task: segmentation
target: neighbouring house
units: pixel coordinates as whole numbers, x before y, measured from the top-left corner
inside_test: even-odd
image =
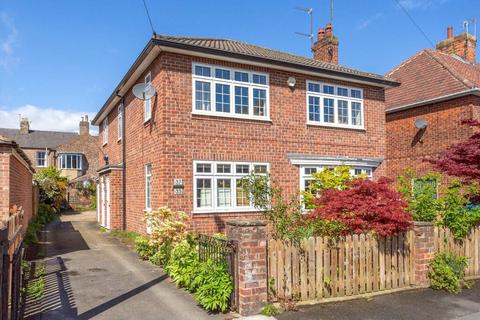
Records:
[[[297,194],[308,185],[313,172],[343,164],[351,166],[352,174],[366,174],[372,177],[385,176],[385,89],[400,84],[386,77],[345,67],[338,64],[338,39],[333,35],[331,25],[319,30],[311,59],[232,40],[154,35],[91,123],[99,126],[99,138],[103,151],[99,156],[109,160],[99,169],[98,218],[103,227],[115,229],[124,228],[143,233],[148,232],[144,217],[145,211],[164,206],[184,211],[190,216],[190,229],[204,233],[222,232],[227,220],[257,217],[258,213],[248,200],[238,181],[253,171],[260,174],[269,172],[273,180],[288,194]],[[140,82],[155,89],[157,95],[144,101],[132,95],[132,87]]]
[[[474,128],[461,124],[462,120],[473,119],[480,119],[480,67],[476,62],[476,39],[473,35],[466,33],[454,36],[452,27],[448,27],[447,32],[447,39],[438,43],[435,49],[424,49],[393,69],[387,76],[401,82],[400,86],[386,89],[387,171],[389,176],[394,179],[404,172],[406,168],[414,168],[418,174],[425,174],[433,169],[432,165],[424,159],[434,159],[444,150],[451,145],[465,140],[473,134]]]
[[[36,192],[32,181],[32,177],[35,171],[31,163],[29,158],[16,142],[6,137],[0,135],[0,224],[4,223],[10,215],[19,212],[22,219],[20,222],[25,233],[30,220],[36,212],[38,201],[38,192]]]
[[[30,124],[27,118],[20,119],[20,129],[14,129],[0,128],[0,134],[9,138],[17,142],[19,146],[28,157],[36,170],[38,171],[50,166],[53,166],[59,169],[63,175],[69,178],[69,182],[72,188],[69,188],[69,202],[71,205],[82,204],[86,205],[90,204],[90,200],[78,195],[74,186],[78,183],[83,183],[86,181],[91,181],[95,179],[98,166],[98,153],[100,149],[98,143],[98,137],[90,134],[90,125],[88,120],[88,116],[84,116],[79,123],[79,133],[33,130],[30,129]]]

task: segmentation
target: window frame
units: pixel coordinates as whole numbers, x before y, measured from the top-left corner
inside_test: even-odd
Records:
[[[255,165],[267,165],[267,171],[266,176],[270,171],[270,164],[265,162],[247,162],[243,161],[237,162],[226,161],[194,160],[193,163],[193,208],[192,212],[196,214],[240,212],[254,212],[258,211],[251,202],[249,206],[237,206],[237,181],[253,172]],[[210,179],[211,183],[211,207],[197,207],[197,179]],[[218,192],[217,181],[224,179],[230,179],[230,207],[219,207],[217,193]],[[211,164],[211,173],[197,172],[197,164]],[[237,173],[236,168],[237,165],[248,165],[249,169],[248,173]],[[218,172],[217,165],[230,165],[230,173]]]
[[[102,122],[102,128],[103,132],[102,133],[103,141],[103,145],[106,145],[108,142],[108,116],[106,116],[104,120]]]
[[[41,151],[36,151],[36,167],[43,168],[47,167],[48,165],[48,158],[47,151],[45,150]],[[39,165],[39,160],[43,160],[43,165]],[[41,153],[43,153],[43,158],[40,158],[39,155]]]
[[[143,101],[144,109],[143,107],[144,119],[144,123],[148,122],[151,119],[152,115],[152,103],[151,98],[150,98]],[[145,75],[144,80],[144,84],[147,85],[152,86],[152,76],[150,71]],[[147,104],[148,106],[148,113],[148,117],[147,114]],[[147,83],[147,78],[149,78],[149,80]]]
[[[60,170],[83,170],[83,154],[77,153],[60,153],[59,156],[59,166]],[[73,168],[72,164],[73,162],[73,158],[71,158],[70,162],[71,166],[69,168],[68,165],[68,160],[63,158],[66,157],[75,157],[76,159],[77,167]]]
[[[255,71],[228,67],[224,66],[193,62],[192,65],[192,114],[197,115],[206,115],[210,116],[234,118],[267,121],[271,121],[270,116],[270,109],[269,74]],[[196,110],[196,81],[200,81],[210,83],[210,110]],[[224,112],[216,111],[216,84],[229,85],[230,108],[230,112]],[[248,88],[248,114],[240,113],[236,113],[235,96],[235,87],[244,87]],[[264,90],[266,102],[265,109],[265,116],[254,115],[253,98],[253,93],[254,89]],[[215,78],[216,69],[228,70],[230,73],[230,79]],[[210,68],[210,77],[198,75],[195,74],[196,67]],[[266,84],[253,83],[253,74],[266,77]],[[237,72],[244,74],[248,74],[248,82],[234,79]]]
[[[306,93],[306,119],[307,125],[328,127],[332,127],[350,129],[365,130],[364,120],[365,122],[364,105],[364,90],[361,88],[342,85],[338,85],[321,81],[307,80],[305,89]],[[319,99],[320,121],[310,120],[310,115],[309,108],[310,104],[309,97],[318,97]],[[343,124],[339,122],[338,106],[340,101],[347,101],[348,105],[347,113],[348,115],[348,124]],[[333,122],[325,122],[324,115],[324,99],[333,99]],[[352,102],[360,103],[360,125],[353,125],[352,112]],[[342,96],[337,94],[339,88],[343,88],[348,89],[348,96]],[[333,87],[333,94],[325,93],[323,91],[324,86],[328,86]],[[320,92],[309,91],[310,85],[315,86],[319,86]],[[352,90],[360,91],[360,98],[352,97]]]
[[[144,210],[148,212],[152,210],[152,184],[153,174],[152,165],[151,163],[147,163],[144,167],[145,187],[145,201],[144,205],[145,209]]]
[[[123,103],[120,103],[117,109],[117,133],[118,139],[116,140],[120,141],[122,140],[123,132],[123,124],[124,108]]]

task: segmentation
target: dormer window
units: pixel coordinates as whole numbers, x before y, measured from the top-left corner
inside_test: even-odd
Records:
[[[363,102],[363,90],[361,89],[322,83],[311,81],[307,81],[307,124],[312,125],[360,129],[364,129]]]

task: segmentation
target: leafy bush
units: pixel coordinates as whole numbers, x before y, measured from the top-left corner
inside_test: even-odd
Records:
[[[428,275],[431,281],[431,287],[434,289],[444,289],[451,293],[459,293],[463,288],[468,286],[464,279],[465,271],[468,265],[468,259],[463,256],[458,256],[452,253],[437,253],[430,265]]]
[[[40,193],[40,202],[52,205],[55,209],[60,210],[61,206],[64,202],[66,198],[66,192],[68,183],[68,179],[62,176],[59,170],[54,167],[49,167],[39,171],[39,172],[34,175],[34,180],[38,184]]]
[[[316,201],[317,208],[311,213],[310,218],[325,219],[329,221],[336,221],[341,223],[345,226],[343,233],[349,232],[360,233],[372,231],[382,236],[390,235],[407,231],[412,223],[411,215],[406,211],[407,203],[403,201],[399,193],[390,189],[389,184],[390,180],[386,178],[381,178],[376,181],[364,179],[356,179],[349,182],[349,189],[342,190],[332,189],[324,190]]]
[[[24,243],[27,247],[38,242],[38,234],[41,229],[41,225],[34,219],[32,219],[29,223],[26,232],[24,240]]]
[[[275,305],[271,304],[266,304],[262,309],[260,313],[260,314],[271,317],[275,316],[280,314],[281,312]]]
[[[178,286],[187,288],[190,291],[194,291],[196,288],[194,284],[194,279],[199,265],[197,249],[185,240],[175,246],[171,252],[170,259],[168,263],[165,267],[165,271],[169,274],[172,279]]]
[[[38,207],[38,213],[37,211],[36,221],[41,225],[45,225],[54,220],[57,218],[57,211],[50,205],[44,203],[40,203]]]
[[[462,185],[459,180],[455,180],[450,183],[444,196],[441,200],[441,204],[440,219],[437,224],[443,227],[449,228],[455,239],[460,240],[464,239],[471,231],[471,229],[480,223],[480,207],[476,206],[468,206],[468,196],[462,192]]]
[[[136,238],[135,243],[135,250],[138,254],[143,260],[147,260],[152,256],[155,254],[155,249],[150,243],[149,239],[146,238],[142,236],[140,236]]]
[[[151,245],[158,247],[164,244],[170,245],[174,245],[186,239],[187,233],[187,227],[186,222],[188,217],[185,213],[180,211],[176,212],[166,207],[162,207],[157,210],[153,210],[146,213],[146,217],[145,219],[151,231],[150,240]]]
[[[334,168],[330,169],[323,170],[312,174],[313,180],[311,180],[307,190],[302,193],[303,197],[304,204],[306,209],[311,209],[315,208],[315,200],[322,190],[331,189],[344,190],[348,188],[348,183],[359,177],[353,177],[350,172],[350,168],[347,166],[339,166]]]
[[[170,258],[172,249],[172,246],[168,244],[163,244],[155,250],[152,251],[154,251],[153,255],[148,258],[149,261],[154,264],[160,266],[166,266]]]
[[[414,221],[423,221],[432,222],[436,220],[440,206],[439,198],[437,200],[437,184],[439,179],[439,175],[434,173],[425,175],[420,177],[416,177],[415,172],[411,169],[407,169],[404,174],[398,178],[399,186],[399,191],[407,202],[408,206],[407,210],[410,212]]]
[[[199,286],[195,293],[195,297],[197,301],[202,307],[208,311],[219,311],[224,312],[228,310],[232,286],[230,276],[225,265],[215,263],[210,260],[204,263],[201,263],[194,280],[194,284]]]

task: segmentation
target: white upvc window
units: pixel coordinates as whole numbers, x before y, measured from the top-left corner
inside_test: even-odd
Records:
[[[151,107],[151,98],[144,100],[144,120],[145,122],[151,119],[152,108]],[[149,72],[146,76],[145,75],[144,82],[146,86],[146,92],[151,87],[152,83],[151,73]]]
[[[253,172],[256,174],[268,174],[270,167],[268,163],[236,162],[212,161],[194,161],[193,166],[194,178],[193,207],[195,213],[237,212],[255,211],[256,210],[250,201],[247,192],[242,187],[241,179]]]
[[[123,104],[120,104],[118,107],[117,126],[117,130],[118,140],[121,140],[123,135],[123,120],[124,108]]]
[[[307,96],[306,100],[307,104],[307,124],[312,125],[326,126],[357,129],[364,129],[364,108],[363,91],[362,89],[339,85],[334,85],[326,83],[311,81],[307,81]]]
[[[82,154],[60,154],[59,159],[60,169],[82,170],[82,161],[83,157]]]
[[[312,174],[320,172],[323,170],[331,169],[335,167],[334,165],[318,165],[316,164],[312,165],[300,165],[300,191],[307,191],[311,182],[314,178]],[[361,175],[365,176],[369,179],[373,179],[373,169],[375,168],[364,166],[350,166],[350,174],[353,176],[357,176]]]
[[[107,144],[108,140],[108,115],[103,121],[102,125],[103,133],[103,143],[104,145]]]
[[[260,120],[270,121],[269,98],[269,78],[268,74],[258,72],[228,68],[227,67],[193,63],[192,66],[192,113],[197,114]]]
[[[151,195],[152,197],[152,166],[151,164],[147,164],[146,166],[145,164],[145,210],[149,212],[152,208]]]
[[[47,156],[47,152],[45,151],[37,151],[36,156],[36,166],[39,167],[47,167],[48,165]]]

